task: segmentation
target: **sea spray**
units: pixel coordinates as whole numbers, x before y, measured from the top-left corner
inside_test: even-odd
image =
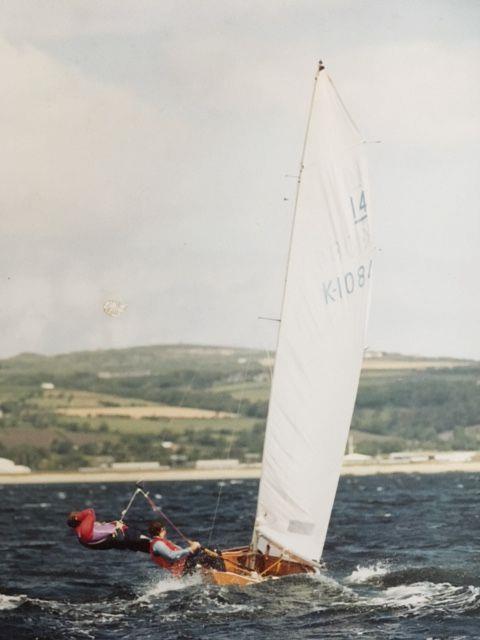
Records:
[[[26,595],[10,595],[0,594],[0,611],[6,611],[15,609],[20,606],[26,601],[27,597]]]
[[[380,561],[376,563],[365,567],[357,565],[357,568],[344,580],[348,584],[362,584],[379,582],[381,578],[389,572],[390,568],[390,564],[384,561]]]

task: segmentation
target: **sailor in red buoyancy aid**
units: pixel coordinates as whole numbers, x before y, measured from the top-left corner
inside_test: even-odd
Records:
[[[201,548],[200,542],[192,542],[187,548],[181,548],[176,545],[166,538],[167,533],[165,525],[159,521],[150,522],[149,528],[149,532],[151,536],[150,547],[150,554],[152,559],[157,565],[171,573],[176,577],[182,576],[185,572],[187,560],[194,557]]]
[[[69,527],[73,528],[78,539],[81,544],[91,549],[105,550],[114,548],[119,549],[127,549],[133,551],[149,552],[149,537],[129,529],[127,525],[120,521],[106,522],[97,522],[94,509],[84,509],[86,510],[71,512],[68,516],[67,523]]]

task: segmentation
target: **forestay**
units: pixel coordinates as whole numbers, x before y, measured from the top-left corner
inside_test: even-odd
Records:
[[[254,544],[263,551],[270,542],[271,554],[286,550],[306,561],[317,560],[321,557],[336,490],[355,400],[365,343],[365,331],[369,305],[373,249],[371,229],[372,216],[362,138],[342,103],[327,73],[320,68],[316,78],[306,138],[291,241],[278,345],[270,400],[254,538]]]

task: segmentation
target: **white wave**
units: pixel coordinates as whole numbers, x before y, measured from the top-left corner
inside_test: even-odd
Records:
[[[390,569],[389,563],[380,561],[374,564],[363,567],[358,564],[356,570],[353,571],[351,575],[346,578],[345,582],[349,584],[362,584],[371,582],[386,574]]]
[[[250,615],[258,613],[264,609],[263,605],[257,604],[255,605],[250,602],[244,604],[242,603],[229,602],[227,601],[223,602],[216,599],[208,599],[202,602],[201,599],[196,606],[190,608],[191,613],[207,609],[209,615],[219,617],[242,613],[247,613]]]
[[[463,612],[478,606],[480,599],[480,588],[473,586],[464,586],[456,587],[448,583],[417,582],[412,584],[392,587],[385,590],[381,595],[369,599],[369,604],[376,606],[398,609],[406,609],[408,613],[415,614],[441,611],[446,613]]]
[[[176,578],[172,576],[166,576],[155,580],[146,585],[146,590],[134,602],[140,603],[143,602],[147,602],[168,592],[181,590],[201,584],[202,580],[200,575],[193,575],[180,578]]]
[[[27,598],[27,595],[7,596],[9,595],[0,594],[0,611],[11,610],[16,608],[23,604]]]
[[[325,567],[324,567],[312,573],[306,574],[301,574],[302,580],[313,581],[317,583],[318,585],[343,592],[353,593],[346,587],[340,583],[327,573]]]

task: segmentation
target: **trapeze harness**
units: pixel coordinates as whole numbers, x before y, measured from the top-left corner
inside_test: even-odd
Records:
[[[189,549],[182,549],[167,539],[157,536],[152,539],[150,543],[150,555],[152,559],[157,565],[171,573],[176,577],[181,577],[184,571],[185,565],[187,558],[191,553]],[[155,553],[154,549],[155,543],[160,543],[165,546],[168,550],[172,552],[185,551],[185,555],[177,560],[170,560]]]

